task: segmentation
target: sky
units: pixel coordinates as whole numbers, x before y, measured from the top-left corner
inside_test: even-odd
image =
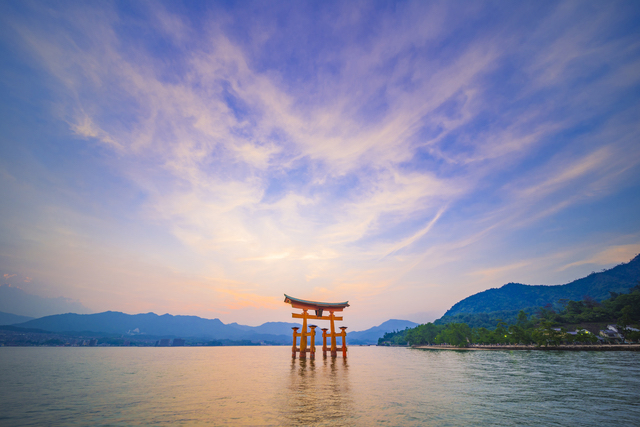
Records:
[[[5,1],[0,4],[0,268],[4,284],[40,297],[66,299],[90,312],[163,313],[199,316],[250,325],[291,320],[291,307],[284,304],[284,293],[311,301],[349,301],[344,323],[351,331],[369,328],[391,318],[423,322],[434,321],[461,298],[511,282],[555,286],[628,261],[640,252],[640,4],[636,1],[410,2],[342,1],[75,2]]]

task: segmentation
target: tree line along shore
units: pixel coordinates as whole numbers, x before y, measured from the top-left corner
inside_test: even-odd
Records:
[[[559,300],[556,306],[550,305],[527,311],[521,309],[515,317],[506,321],[497,317],[496,312],[490,316],[477,314],[464,316],[467,322],[451,321],[445,324],[429,323],[399,331],[388,333],[378,340],[378,345],[407,345],[416,347],[440,349],[450,348],[459,349],[503,349],[508,348],[520,350],[543,349],[586,350],[633,350],[639,348],[640,336],[640,284],[632,288],[628,294],[611,293],[611,297],[601,302],[585,297],[579,301]],[[494,318],[495,325],[486,326],[487,318]]]
[[[435,350],[473,351],[474,350],[498,350],[502,351],[507,350],[542,350],[551,351],[555,350],[566,351],[640,351],[640,342],[633,344],[578,344],[551,346],[523,345],[502,344],[490,345],[473,344],[466,347],[459,347],[446,344],[426,345],[414,345],[412,348],[420,349]]]

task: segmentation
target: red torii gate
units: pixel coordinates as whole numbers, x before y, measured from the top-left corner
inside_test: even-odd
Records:
[[[334,312],[340,312],[345,308],[349,306],[348,302],[336,303],[332,303],[309,301],[296,298],[284,294],[285,298],[284,302],[290,304],[294,308],[302,309],[302,313],[293,313],[292,318],[303,319],[302,332],[297,332],[299,328],[293,327],[293,338],[292,357],[295,358],[298,352],[301,359],[306,357],[306,353],[309,352],[311,360],[315,358],[315,331],[316,325],[309,325],[310,331],[307,331],[307,319],[330,320],[330,333],[327,333],[327,328],[322,328],[323,334],[323,356],[326,356],[328,350],[327,345],[327,337],[331,338],[330,352],[332,357],[337,357],[337,337],[341,337],[342,345],[341,350],[344,358],[347,352],[346,339],[346,326],[340,327],[341,332],[336,333],[334,321],[342,321],[343,317],[334,316]],[[322,316],[325,310],[329,312],[328,316]],[[300,347],[297,346],[297,338],[300,337]],[[310,337],[310,346],[307,345],[307,338]],[[313,310],[315,314],[309,314],[308,310]]]

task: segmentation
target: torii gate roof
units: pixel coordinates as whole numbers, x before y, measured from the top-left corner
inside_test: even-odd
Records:
[[[284,294],[285,298],[284,303],[290,303],[294,308],[309,309],[317,310],[324,309],[338,311],[342,311],[344,308],[349,306],[348,301],[339,303],[321,302],[312,301],[304,300],[292,297]]]

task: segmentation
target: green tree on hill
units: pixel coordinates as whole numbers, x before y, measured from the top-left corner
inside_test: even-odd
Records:
[[[478,328],[474,328],[473,339],[473,343],[487,345],[496,343],[495,337],[493,332],[483,327]]]
[[[412,345],[434,344],[436,337],[444,327],[438,326],[431,323],[427,323],[408,330],[405,336],[407,341]]]
[[[536,328],[532,331],[532,338],[538,346],[547,346],[551,345],[555,346],[561,344],[561,333],[555,330],[553,322],[545,320],[541,322],[540,326]]]
[[[501,344],[506,344],[510,342],[509,336],[506,323],[503,322],[499,322],[495,330],[494,331],[495,338],[495,342]]]
[[[445,329],[438,334],[435,338],[435,343],[449,344],[454,346],[463,347],[467,346],[470,342],[473,334],[471,329],[466,323],[449,323]]]

